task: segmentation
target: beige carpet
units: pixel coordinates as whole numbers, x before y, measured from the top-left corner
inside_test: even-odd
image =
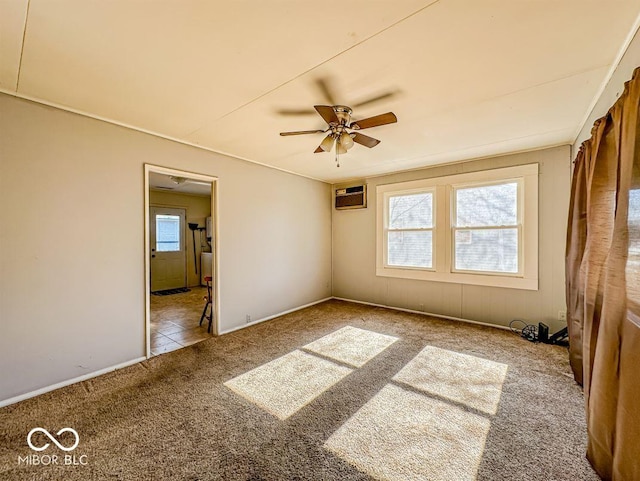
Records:
[[[509,332],[337,301],[330,301],[277,319],[157,357],[140,364],[1,409],[0,414],[0,480],[320,480],[598,480],[584,457],[586,436],[582,393],[570,376],[565,348],[530,343]],[[64,452],[40,431],[30,439],[39,452],[28,448],[27,435],[35,426],[47,429],[63,448],[75,441],[69,432],[55,433],[69,426],[80,435],[76,450]]]

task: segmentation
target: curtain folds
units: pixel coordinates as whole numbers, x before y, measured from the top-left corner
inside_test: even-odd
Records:
[[[637,68],[618,100],[605,116],[594,123],[591,138],[583,143],[576,157],[573,175],[567,237],[566,268],[568,323],[570,346],[570,363],[576,379],[584,388],[589,439],[587,457],[603,479],[616,481],[640,480],[640,141],[638,116],[640,99],[640,68]]]

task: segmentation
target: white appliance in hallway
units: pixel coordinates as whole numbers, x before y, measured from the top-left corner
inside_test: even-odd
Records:
[[[206,218],[206,224],[205,222],[206,228],[206,237],[208,242],[210,242],[213,237],[213,232],[212,217],[210,216]]]
[[[206,286],[205,277],[212,276],[212,252],[202,252],[201,255],[201,285]]]

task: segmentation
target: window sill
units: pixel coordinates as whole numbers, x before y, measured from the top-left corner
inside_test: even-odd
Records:
[[[376,275],[382,277],[388,277],[409,279],[463,284],[527,290],[538,290],[538,278],[533,278],[506,276],[491,274],[484,275],[480,274],[441,272],[411,269],[404,269],[383,267],[376,269]]]

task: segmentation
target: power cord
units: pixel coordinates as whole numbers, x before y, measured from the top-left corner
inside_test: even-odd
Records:
[[[512,331],[518,334],[525,339],[532,342],[536,342],[538,339],[538,329],[535,325],[528,324],[524,321],[519,319],[515,319],[510,322],[509,326]],[[520,323],[525,326],[520,329],[512,327],[514,323]]]
[[[523,338],[531,342],[538,342],[563,346],[569,346],[568,331],[567,327],[563,328],[552,335],[549,335],[549,329],[547,325],[541,322],[536,326],[519,319],[515,319],[510,322],[509,327],[512,331],[518,334]],[[520,329],[514,326],[515,323],[519,323],[525,326]]]

